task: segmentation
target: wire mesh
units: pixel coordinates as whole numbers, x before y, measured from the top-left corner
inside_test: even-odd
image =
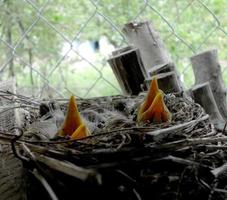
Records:
[[[25,199],[24,181],[22,164],[14,155],[11,149],[11,144],[3,141],[5,140],[0,140],[0,189],[1,199],[4,200],[10,199],[15,200],[20,200]],[[4,96],[1,95],[0,100],[0,133],[5,133],[13,135],[18,132],[14,128],[18,126],[17,123],[17,118],[16,109],[12,109],[14,105],[12,102],[13,96],[6,95]],[[0,83],[0,93],[3,91],[7,91],[14,92],[15,86],[15,80],[11,79]]]
[[[223,71],[224,79],[227,83],[227,56],[225,52],[227,45],[227,4],[225,0],[186,0],[182,1],[172,0],[132,0],[80,0],[76,1],[70,0],[66,1],[58,0],[21,0],[17,1],[9,0],[0,0],[0,67],[1,79],[5,80],[12,76],[16,77],[18,91],[38,97],[67,97],[72,93],[79,97],[102,96],[120,94],[121,91],[112,71],[106,60],[109,54],[115,49],[128,44],[127,40],[121,31],[124,24],[131,21],[142,21],[147,20],[151,21],[159,32],[178,69],[182,79],[187,87],[193,84],[194,80],[192,70],[188,58],[194,54],[211,47],[219,48],[219,56]]]

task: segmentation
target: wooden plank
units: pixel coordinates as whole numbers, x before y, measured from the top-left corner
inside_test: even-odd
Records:
[[[117,79],[122,90],[125,95],[135,95],[139,94],[142,90],[142,86],[146,77],[148,76],[146,71],[143,65],[138,48],[134,48],[130,46],[131,47],[125,47],[114,52],[113,51],[113,55],[108,61]]]

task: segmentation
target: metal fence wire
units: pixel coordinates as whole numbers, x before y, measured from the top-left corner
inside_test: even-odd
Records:
[[[79,97],[87,97],[120,94],[120,89],[112,71],[106,60],[111,52],[115,49],[128,44],[127,40],[122,32],[123,25],[129,22],[149,20],[158,31],[173,59],[187,88],[194,83],[193,73],[188,58],[194,54],[212,47],[218,48],[220,62],[222,67],[224,79],[227,83],[227,56],[226,52],[227,46],[227,0],[221,0],[143,0],[66,0],[0,0],[0,79],[5,80],[15,75],[17,82],[18,91],[38,97],[67,97],[72,93]]]

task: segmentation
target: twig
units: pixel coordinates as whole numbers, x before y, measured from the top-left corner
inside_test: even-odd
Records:
[[[208,119],[209,117],[209,115],[206,115],[202,117],[203,118],[193,120],[185,123],[162,129],[149,132],[146,133],[147,135],[151,135],[155,141],[159,141],[166,137],[170,134],[174,134],[174,132],[179,131],[190,126],[194,126],[198,124],[200,122]]]
[[[227,163],[226,163],[221,166],[212,170],[211,172],[215,177],[219,177],[221,175],[225,172],[227,171]]]
[[[223,137],[199,138],[190,139],[178,140],[176,141],[163,144],[157,144],[147,145],[151,148],[161,149],[178,148],[176,149],[188,146],[192,146],[200,144],[214,143],[219,142],[227,142],[227,136],[223,136]]]
[[[138,192],[134,187],[133,190],[132,190],[137,199],[138,200],[142,200],[142,198]]]
[[[217,192],[227,194],[227,190],[223,189],[215,188],[214,191]]]
[[[58,200],[58,198],[49,184],[45,178],[35,169],[32,171],[32,173],[40,182],[46,190],[47,191],[49,195],[52,200]]]
[[[60,161],[56,159],[41,155],[37,157],[37,161],[38,161],[46,165],[52,169],[56,170],[63,173],[84,181],[90,180],[91,178],[96,181],[96,183],[100,185],[102,183],[101,176],[101,175],[94,170],[89,169],[85,169],[81,167],[75,165],[66,161]]]
[[[206,145],[205,147],[209,150],[227,150],[227,146],[221,145]]]
[[[223,129],[222,132],[223,136],[225,133],[226,128],[227,124],[227,121],[226,121]]]
[[[165,161],[169,161],[180,164],[188,166],[196,166],[199,167],[197,166],[209,167],[205,165],[201,165],[200,163],[186,159],[181,158],[173,156],[169,155],[171,156],[167,156],[159,159],[153,160],[154,162]]]

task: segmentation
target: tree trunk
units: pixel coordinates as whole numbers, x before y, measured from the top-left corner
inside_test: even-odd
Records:
[[[158,65],[169,62],[171,60],[169,55],[167,51],[164,46],[163,42],[160,38],[159,35],[151,24],[147,21],[143,22],[135,23],[129,23],[124,25],[123,31],[128,39],[135,47],[139,48],[141,55],[142,60],[146,69],[148,70],[157,65]]]
[[[9,64],[9,77],[13,77],[15,75],[14,68],[14,59],[12,51],[13,53],[13,51],[10,47],[7,55],[8,59],[7,57]],[[11,47],[12,45],[12,36],[11,27],[7,27],[7,42]]]
[[[225,123],[225,121],[220,113],[217,105],[214,98],[209,82],[208,82],[201,84],[197,85],[191,89],[192,98],[194,99],[196,103],[199,103],[204,109],[206,113],[210,115],[210,118],[216,129],[221,130],[223,130]]]
[[[32,60],[32,56],[33,56],[32,52],[32,48],[29,48],[28,50],[29,62],[30,66],[33,66],[32,65],[33,61]],[[34,84],[33,71],[32,67],[30,67],[30,81],[33,88]]]
[[[110,65],[117,79],[124,94],[129,95],[135,95],[140,94],[138,93],[142,91],[142,86],[147,76],[147,73],[144,67],[141,59],[139,50],[138,49],[131,46],[127,47],[125,47],[117,50],[112,53],[113,56],[107,61]]]
[[[220,65],[218,61],[217,51],[218,50],[214,49],[212,50],[206,51],[191,57],[191,61],[195,77],[196,83],[196,84],[200,84],[205,82],[209,82],[210,84],[211,89],[213,93],[216,103],[221,114],[224,118],[226,121],[227,117],[227,111],[226,92],[224,86],[224,84],[221,73],[221,69]]]
[[[33,61],[33,57],[31,44],[30,39],[28,35],[26,35],[25,38],[27,39],[29,47],[28,48],[29,65],[32,66]],[[19,27],[21,31],[21,35],[24,35],[25,33],[25,29],[23,24],[20,18],[21,17],[17,17],[16,19]],[[34,84],[33,71],[31,67],[30,68],[30,80],[32,87],[32,95],[33,93],[33,88]]]

